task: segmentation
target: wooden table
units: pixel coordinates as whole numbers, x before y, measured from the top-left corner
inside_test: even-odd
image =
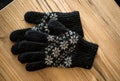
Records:
[[[0,81],[120,81],[120,7],[113,1],[115,0],[15,0],[6,7],[0,11]],[[10,49],[13,43],[9,40],[9,34],[14,30],[24,28],[31,27],[34,25],[25,22],[23,17],[26,11],[37,11],[41,12],[54,11],[67,12],[76,10],[80,11],[81,16],[81,20],[86,40],[99,44],[99,48],[93,66],[91,70],[87,70],[82,68],[73,68],[69,69],[55,68],[46,68],[38,71],[30,72],[26,71],[24,67],[25,67],[25,65],[20,63],[17,59],[17,54],[16,56],[11,53]]]

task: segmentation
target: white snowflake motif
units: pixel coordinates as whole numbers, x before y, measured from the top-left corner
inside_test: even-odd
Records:
[[[72,61],[71,57],[67,57],[66,59],[65,57],[65,62],[64,62],[66,67],[70,67],[71,63],[72,65]]]
[[[48,65],[50,65],[54,62],[52,60],[54,59],[52,57],[47,55],[45,59],[45,63]]]
[[[54,20],[57,20],[57,16],[58,17],[56,13],[51,13],[50,18]]]
[[[50,14],[50,12],[47,12],[46,15],[49,16]]]
[[[59,48],[55,47],[52,51],[54,52],[52,53],[54,57],[58,57],[60,55],[60,51]]]
[[[54,41],[54,36],[48,35],[47,39],[49,40],[47,41],[52,41],[50,42]]]
[[[78,36],[74,35],[70,37],[72,38],[68,40],[71,42],[69,43],[73,44],[77,43],[78,39]]]
[[[65,49],[64,50],[68,48],[68,41],[62,41],[64,42],[60,42],[60,45],[61,49]]]

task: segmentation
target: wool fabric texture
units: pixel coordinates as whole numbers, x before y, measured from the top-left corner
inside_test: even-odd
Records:
[[[82,36],[75,32],[71,30],[66,27],[61,23],[57,21],[53,20],[49,20],[51,21],[48,21],[48,29],[51,29],[50,32],[53,31],[54,35],[50,35],[50,34],[33,30],[31,30],[27,29],[27,31],[20,35],[24,36],[24,40],[18,41],[12,48],[12,52],[15,54],[19,54],[18,59],[21,63],[27,63],[26,66],[26,70],[31,71],[42,69],[46,67],[67,67],[65,68],[74,67],[82,67],[88,69],[90,69],[91,68],[98,48],[98,46],[99,45],[88,42],[82,38]],[[17,36],[16,34],[20,34],[18,33],[13,33]],[[18,38],[19,40],[19,37],[15,37]],[[55,30],[57,31],[54,31]]]
[[[41,13],[39,12],[28,12],[24,15],[25,21],[30,23],[39,24],[32,28],[32,29],[37,30],[37,31],[42,30],[42,32],[45,32],[48,31],[46,32],[52,35],[56,35],[51,31],[50,33],[47,28],[44,27],[47,27],[47,24],[50,19],[53,19],[61,22],[69,29],[78,33],[82,37],[84,36],[82,27],[80,19],[80,16],[78,11],[75,11],[73,12],[66,13],[56,12]],[[11,33],[10,38],[11,41],[16,42],[14,41],[19,41],[24,40],[24,35],[26,31],[31,29],[31,28],[26,28],[28,29],[23,29],[17,30]]]

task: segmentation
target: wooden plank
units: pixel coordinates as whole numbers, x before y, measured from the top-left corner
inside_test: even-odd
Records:
[[[0,81],[119,81],[120,79],[120,25],[119,27],[120,19],[120,9],[118,5],[114,2],[114,0],[67,0],[15,0],[6,7],[0,11]],[[80,11],[81,19],[82,24],[85,35],[85,39],[95,43],[99,44],[99,49],[92,69],[88,70],[80,68],[72,68],[68,69],[56,68],[47,68],[37,71],[32,72],[28,72],[24,69],[25,65],[18,62],[17,57],[10,52],[10,49],[13,43],[9,40],[9,36],[12,31],[18,29],[30,27],[34,26],[33,25],[25,22],[24,17],[25,12],[30,11],[37,11],[42,12],[53,11],[57,11],[66,12],[77,10]]]

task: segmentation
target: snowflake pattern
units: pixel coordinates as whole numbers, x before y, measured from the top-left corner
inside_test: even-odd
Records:
[[[48,38],[49,43],[51,41],[52,43],[55,39],[54,40],[54,36],[48,35],[47,40]]]
[[[50,12],[48,12],[47,11],[46,16],[50,16]]]
[[[78,40],[78,36],[73,35],[73,37],[72,35],[70,40],[69,38],[70,43],[75,44],[76,44]]]
[[[68,48],[68,41],[62,41],[64,42],[60,42],[60,45],[61,49],[66,50],[64,49]]]
[[[72,63],[72,57],[71,53],[75,50],[76,44],[77,43],[79,39],[79,35],[74,32],[70,31],[66,32],[66,33],[61,36],[63,37],[55,36],[57,37],[53,36],[53,38],[50,34],[47,39],[49,40],[47,41],[54,41],[54,43],[49,46],[48,47],[45,52],[47,51],[48,54],[48,51],[52,51],[50,53],[53,55],[49,55],[50,57],[55,58],[57,59],[55,60],[56,59],[52,60],[51,65],[51,66],[60,67],[70,67]],[[51,63],[46,63],[49,64]],[[56,46],[57,44],[57,48]]]
[[[58,17],[56,13],[51,13],[50,17],[49,15],[50,19],[57,20],[57,16]]]
[[[50,65],[54,62],[52,60],[54,59],[52,57],[47,55],[45,59],[45,63],[48,65]]]
[[[71,57],[67,57],[67,59],[66,57],[64,62],[66,67],[70,67],[71,63],[72,65],[72,61]]]
[[[58,47],[57,49],[56,46],[52,51],[52,53],[54,57],[58,57],[60,55],[60,51]]]
[[[63,67],[70,67],[72,63],[72,56],[68,55],[69,53],[73,52],[75,47],[77,46],[75,45],[79,39],[79,37],[75,32],[69,31],[65,33],[62,37],[58,37],[57,35],[56,39],[54,36],[48,36],[47,38],[49,42],[53,42],[57,43],[58,46],[59,44],[59,48],[55,46],[57,45],[55,44],[52,44],[50,45],[46,48],[45,49],[46,58],[45,59],[45,64],[48,65]],[[48,33],[50,32],[47,24],[46,21],[47,20],[49,19],[58,20],[58,17],[56,13],[52,13],[48,12],[50,13],[46,13],[41,20],[41,23],[31,29],[33,30],[41,32]],[[63,50],[65,51],[61,54],[60,55],[61,50]],[[56,58],[58,59],[54,61],[54,58]],[[50,53],[53,55],[48,54]],[[67,37],[67,41],[66,39]],[[73,47],[70,47],[71,46]],[[68,48],[70,49],[67,49]]]
[[[47,25],[46,20],[49,20],[47,19],[51,20],[50,19],[57,20],[58,20],[57,16],[58,17],[56,13],[49,12],[45,14],[41,20],[41,23],[36,26],[32,28],[32,30],[41,32],[41,31],[45,33],[49,33],[50,32]]]

